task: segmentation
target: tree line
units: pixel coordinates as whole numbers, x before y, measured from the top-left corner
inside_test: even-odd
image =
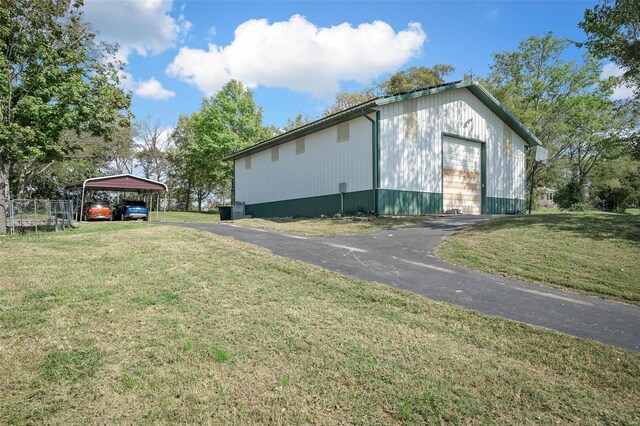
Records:
[[[13,197],[61,197],[64,184],[96,175],[138,172],[151,179],[167,181],[171,190],[171,207],[180,209],[201,208],[211,199],[223,202],[231,197],[232,165],[222,160],[228,154],[310,122],[309,116],[299,112],[282,128],[263,125],[262,108],[255,103],[252,92],[237,81],[230,81],[213,96],[203,99],[199,110],[180,117],[171,133],[149,118],[136,121],[130,110],[131,95],[121,88],[123,65],[117,58],[117,46],[98,41],[82,15],[83,0],[6,0],[0,7],[0,233],[5,229],[6,198]],[[579,25],[585,32],[585,40],[578,42],[556,37],[551,33],[523,40],[514,51],[495,53],[488,76],[464,76],[481,82],[543,142],[550,152],[550,165],[539,171],[540,185],[558,189],[557,201],[565,208],[582,208],[588,203],[602,209],[619,210],[640,202],[639,100],[640,96],[640,18],[637,0],[606,0],[586,11]],[[440,84],[456,70],[451,65],[439,64],[429,67],[413,67],[396,72],[383,81],[373,83],[361,91],[337,93],[333,104],[325,112],[325,116],[374,98]],[[608,58],[622,69],[621,76],[601,79],[601,60]],[[629,99],[612,99],[613,88],[623,83],[635,90]],[[534,161],[528,161],[530,174]]]

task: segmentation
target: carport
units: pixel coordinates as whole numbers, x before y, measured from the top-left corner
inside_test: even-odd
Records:
[[[159,222],[160,197],[160,193],[164,192],[163,213],[166,213],[166,202],[167,186],[163,183],[140,177],[129,174],[123,174],[109,176],[89,178],[85,180],[69,184],[65,186],[65,190],[73,200],[76,206],[79,198],[80,202],[76,218],[80,222],[82,215],[82,210],[84,205],[86,193],[90,191],[131,192],[142,194],[144,198],[148,197],[151,202],[155,194],[156,199],[156,218]]]

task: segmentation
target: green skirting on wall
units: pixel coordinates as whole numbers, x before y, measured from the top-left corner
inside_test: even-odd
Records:
[[[410,191],[406,191],[383,189],[378,189],[378,213],[384,215],[419,215],[441,213],[442,195],[439,193],[433,193]]]
[[[329,195],[253,204],[247,204],[246,209],[247,213],[257,217],[318,217],[322,215],[330,216],[340,212],[341,208],[341,201],[340,194]],[[383,189],[377,189],[378,214],[385,215],[420,215],[441,213],[442,203],[442,195],[438,193],[432,193]],[[358,212],[372,212],[374,208],[373,190],[344,193],[344,212],[348,214]],[[486,214],[504,214],[525,208],[525,200],[491,197],[486,197]]]
[[[251,204],[246,205],[246,212],[256,217],[318,217],[322,215],[333,215],[340,212],[341,208],[341,198],[340,194],[333,194],[329,195],[261,203]],[[373,190],[353,192],[344,194],[344,211],[348,213],[359,211],[367,212],[373,209]]]
[[[496,198],[498,197],[487,197],[487,214],[506,214],[507,212],[511,213],[515,211],[520,211],[525,209],[525,199]]]

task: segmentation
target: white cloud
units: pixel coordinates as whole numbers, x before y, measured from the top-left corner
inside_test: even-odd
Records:
[[[126,62],[127,57],[134,50],[140,55],[156,54],[176,46],[180,38],[186,35],[192,24],[181,15],[176,19],[170,15],[173,7],[172,0],[109,0],[87,0],[83,9],[87,19],[99,33],[101,39],[118,43],[120,47],[119,57]]]
[[[175,92],[170,90],[164,89],[161,83],[153,77],[148,80],[137,83],[134,93],[139,96],[149,98],[156,100],[164,100],[169,99],[175,96]]]
[[[610,99],[614,100],[618,100],[627,99],[633,96],[633,88],[623,83],[622,83],[615,87]],[[600,76],[601,79],[606,79],[612,77],[617,77],[621,76],[625,71],[613,63],[609,63],[604,66]]]
[[[118,72],[119,76],[119,86],[126,91],[134,91],[135,89],[136,83],[131,73],[122,70]]]
[[[237,79],[249,86],[285,87],[297,91],[308,92],[318,97],[329,97],[339,89],[339,82],[349,80],[363,83],[383,73],[394,70],[418,53],[427,38],[419,23],[410,23],[407,29],[397,32],[387,23],[380,21],[353,26],[347,23],[331,27],[318,27],[298,14],[285,21],[270,23],[264,19],[247,21],[236,28],[234,41],[223,47],[210,43],[207,50],[183,47],[167,69],[167,74],[194,85],[207,95],[214,93],[230,79]]]

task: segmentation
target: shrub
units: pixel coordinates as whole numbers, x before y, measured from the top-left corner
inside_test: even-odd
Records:
[[[585,192],[584,185],[576,179],[572,178],[559,188],[555,196],[555,200],[559,207],[563,209],[571,209],[572,206],[579,204],[584,204]]]

